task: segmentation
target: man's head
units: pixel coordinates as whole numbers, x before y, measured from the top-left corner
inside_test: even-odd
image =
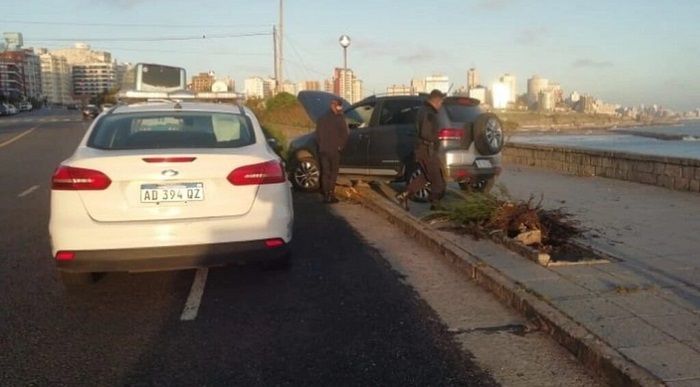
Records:
[[[332,99],[330,103],[330,109],[333,113],[337,115],[342,114],[343,109],[342,102],[340,99]]]
[[[433,89],[429,94],[428,98],[428,102],[437,110],[441,108],[443,100],[446,95],[439,90],[437,89]]]

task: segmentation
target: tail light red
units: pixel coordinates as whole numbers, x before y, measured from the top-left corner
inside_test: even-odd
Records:
[[[55,259],[58,261],[69,261],[74,259],[75,257],[75,252],[69,251],[58,251],[56,254]]]
[[[227,179],[231,184],[240,186],[243,185],[252,185],[271,184],[282,183],[286,181],[285,173],[282,164],[278,161],[273,160],[268,162],[241,167],[234,170],[227,176]]]
[[[456,128],[442,128],[438,133],[438,139],[441,140],[461,140],[464,136],[464,129]]]
[[[267,248],[271,249],[281,247],[285,245],[285,243],[283,239],[279,238],[275,238],[273,239],[269,239],[265,241],[265,244]]]
[[[103,173],[99,171],[88,169],[65,166],[59,166],[54,173],[52,177],[52,190],[103,190],[107,188],[111,185],[111,181],[109,177]]]

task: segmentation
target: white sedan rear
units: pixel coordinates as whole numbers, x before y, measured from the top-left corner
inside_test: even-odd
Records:
[[[293,212],[290,186],[286,178],[282,161],[268,145],[257,120],[250,110],[234,105],[196,103],[152,102],[120,106],[99,116],[93,123],[73,155],[57,168],[52,178],[50,233],[55,261],[65,280],[73,280],[94,272],[162,270],[198,267],[264,260],[282,263],[289,258],[288,245],[292,237]]]

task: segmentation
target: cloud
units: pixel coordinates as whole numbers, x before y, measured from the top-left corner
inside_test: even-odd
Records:
[[[518,34],[515,41],[524,45],[534,45],[539,43],[550,34],[546,27],[535,27],[522,30]]]
[[[579,59],[572,63],[572,67],[583,68],[608,68],[613,66],[613,63],[609,61],[598,61],[590,59]]]
[[[398,63],[410,64],[425,63],[438,60],[447,60],[451,56],[446,52],[439,52],[427,47],[415,47],[408,49],[403,45],[384,42],[370,42],[364,42],[361,46],[358,45],[357,49],[365,58],[392,58]]]

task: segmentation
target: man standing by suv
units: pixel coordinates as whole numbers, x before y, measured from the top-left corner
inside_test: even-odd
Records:
[[[316,136],[319,150],[321,167],[321,188],[324,199],[324,203],[337,203],[338,199],[335,196],[334,190],[338,174],[340,159],[340,153],[345,146],[348,138],[348,127],[343,115],[343,109],[341,100],[337,99],[333,99],[330,104],[330,111],[321,117],[317,121]]]
[[[396,195],[397,201],[408,211],[408,200],[429,181],[431,184],[429,200],[431,204],[431,209],[435,209],[439,206],[437,203],[443,195],[445,190],[446,186],[441,169],[441,162],[437,154],[439,126],[438,121],[437,114],[442,105],[443,100],[445,96],[440,90],[435,89],[431,91],[424,105],[417,113],[417,125],[418,135],[414,151],[416,164],[421,168],[422,173],[410,182],[405,191]]]

